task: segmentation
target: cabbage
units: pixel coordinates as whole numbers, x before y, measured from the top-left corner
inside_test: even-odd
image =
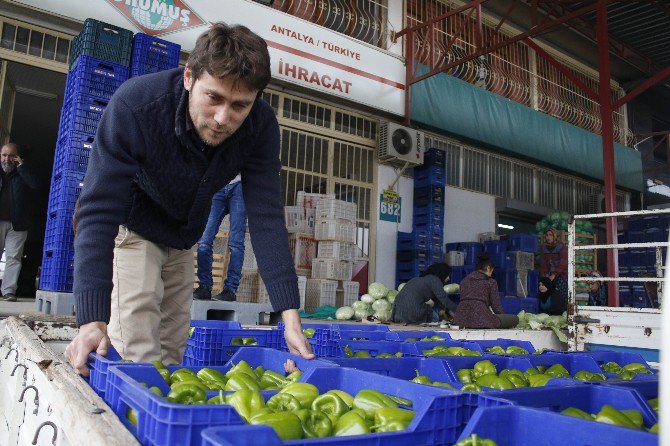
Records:
[[[348,306],[344,306],[337,309],[335,315],[337,320],[347,320],[351,319],[354,315],[354,309]]]
[[[354,311],[357,310],[367,310],[368,306],[369,305],[364,302],[360,301],[355,301],[351,306]]]
[[[561,330],[567,327],[567,315],[565,312],[559,316],[550,316],[546,313],[534,314],[521,311],[518,315],[519,319],[519,323],[516,328],[521,329],[532,329],[534,330],[549,329],[553,330],[561,342],[567,342],[567,336]]]
[[[400,283],[398,286],[397,290],[398,292],[402,290],[406,283]]]
[[[394,304],[398,291],[392,290],[391,289],[388,293],[386,298],[391,305]]]
[[[359,320],[361,320],[365,318],[369,315],[369,312],[366,310],[368,309],[358,309],[354,311],[354,319]]]
[[[383,311],[378,311],[374,312],[373,316],[379,320],[383,322],[386,322],[391,320],[391,311],[387,310]]]
[[[375,283],[370,284],[368,288],[368,292],[370,296],[372,296],[375,300],[383,298],[386,296],[389,290],[384,284],[377,282],[373,282]]]
[[[376,299],[369,294],[365,294],[361,296],[360,300],[363,302],[367,304],[371,304]]]
[[[453,283],[455,284],[450,284],[446,285],[443,287],[444,291],[448,294],[454,294],[459,293],[460,289],[460,288],[459,284],[457,284]]]
[[[390,307],[390,303],[385,299],[379,299],[372,303],[372,309],[376,312],[382,312],[387,311]]]

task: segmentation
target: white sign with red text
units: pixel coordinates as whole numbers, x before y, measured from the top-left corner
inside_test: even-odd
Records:
[[[89,17],[139,32],[143,32],[179,44],[188,52],[192,49],[198,36],[205,30],[209,22],[223,21],[245,25],[265,39],[269,47],[274,78],[343,98],[398,115],[404,115],[405,66],[402,60],[389,53],[307,21],[248,0],[66,0],[14,0],[34,8],[82,21]]]

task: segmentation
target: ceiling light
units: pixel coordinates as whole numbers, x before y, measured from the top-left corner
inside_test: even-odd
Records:
[[[500,228],[506,229],[510,229],[510,230],[514,229],[514,226],[504,224],[500,223],[499,223],[496,225]]]

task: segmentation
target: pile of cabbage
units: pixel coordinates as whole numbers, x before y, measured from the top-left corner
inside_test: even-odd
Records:
[[[345,306],[341,307],[336,310],[336,319],[341,320],[348,320],[352,319],[359,320],[372,316],[383,322],[390,321],[394,302],[399,290],[402,289],[403,283],[398,287],[398,291],[389,288],[383,284],[378,282],[374,282],[369,285],[367,294],[362,295],[359,300],[355,302],[350,306]]]
[[[567,342],[567,335],[560,330],[567,328],[567,313],[565,312],[559,316],[551,316],[545,313],[536,314],[528,313],[522,311],[518,314],[519,320],[519,324],[515,327],[518,329],[529,329],[536,330],[549,329],[553,330],[561,342]]]

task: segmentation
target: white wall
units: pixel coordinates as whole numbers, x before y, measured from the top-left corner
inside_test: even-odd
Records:
[[[401,177],[394,187],[402,199],[401,214],[401,222],[399,223],[377,220],[377,226],[375,280],[383,283],[390,287],[395,287],[395,274],[396,254],[397,232],[412,232],[413,182],[412,178]],[[380,194],[393,182],[397,175],[394,169],[388,166],[380,165],[378,169],[378,193],[374,201],[379,216]]]
[[[473,192],[451,187],[446,187],[445,192],[445,228],[444,243],[471,241],[477,241],[479,233],[486,232],[495,232],[495,197],[491,195]]]

